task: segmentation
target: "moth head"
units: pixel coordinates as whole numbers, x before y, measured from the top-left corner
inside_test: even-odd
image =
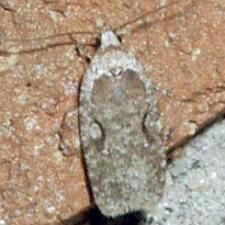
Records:
[[[121,44],[118,38],[115,33],[114,33],[110,30],[103,32],[101,36],[101,44],[102,48],[108,48],[110,46],[120,46]]]

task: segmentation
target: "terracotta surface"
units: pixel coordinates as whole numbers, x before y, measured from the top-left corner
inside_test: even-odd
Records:
[[[157,94],[165,125],[165,143],[169,149],[179,145],[192,136],[200,129],[224,112],[225,106],[225,31],[224,27],[225,19],[225,0],[179,1],[174,5],[170,5],[173,1],[166,0],[150,1],[144,0],[134,1],[128,0],[108,1],[94,0],[90,1],[76,0],[66,1],[36,0],[32,1],[18,0],[0,0],[0,97],[1,101],[0,108],[0,224],[29,225],[57,224],[77,215],[91,206],[81,159],[77,114],[79,83],[88,65],[85,56],[87,51],[93,54],[96,49],[81,44],[95,44],[100,31],[105,27],[117,28],[117,33],[121,35],[122,41],[128,50],[134,53],[150,74],[157,88]],[[140,20],[124,27],[119,27],[127,21],[131,21],[149,11],[165,5],[169,5],[161,10],[147,15]],[[56,35],[75,31],[81,34],[65,35]],[[71,40],[80,44],[71,45]],[[83,33],[88,31],[92,34]]]

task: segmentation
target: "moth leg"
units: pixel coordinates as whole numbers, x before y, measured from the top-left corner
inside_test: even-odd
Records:
[[[78,44],[76,44],[75,49],[76,52],[78,56],[79,57],[85,61],[89,64],[94,56],[95,54],[95,50],[93,50],[93,48],[86,46]]]

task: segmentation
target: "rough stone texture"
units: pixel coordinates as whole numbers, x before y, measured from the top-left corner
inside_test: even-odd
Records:
[[[224,225],[225,223],[225,173],[224,174],[225,168],[225,120],[218,122],[185,146],[183,155],[169,166],[167,173],[167,183],[164,196],[157,212],[158,216],[155,216],[155,221],[150,225],[174,225],[178,224],[189,225]]]
[[[165,144],[170,148],[178,145],[194,134],[199,129],[223,112],[225,107],[225,89],[224,85],[225,77],[225,31],[224,27],[225,17],[225,0],[190,1],[182,0],[177,4],[148,15],[138,29],[137,22],[123,30],[120,25],[135,18],[148,11],[172,2],[163,0],[149,1],[145,0],[133,1],[129,0],[107,1],[96,0],[90,1],[77,0],[65,1],[36,0],[32,1],[24,0],[0,0],[0,97],[1,101],[0,108],[0,220],[2,224],[56,224],[61,221],[77,214],[90,206],[90,202],[85,182],[83,169],[81,161],[77,116],[77,101],[79,82],[88,65],[71,44],[71,40],[76,38],[78,42],[93,44],[100,28],[104,25],[119,28],[115,30],[121,35],[123,43],[128,50],[134,53],[150,73],[158,91],[158,98],[165,123]],[[54,35],[74,31],[90,31],[95,33],[90,34],[84,33],[73,35]],[[25,53],[12,55],[8,52]],[[87,48],[93,52],[93,47]],[[85,53],[86,47],[81,52]]]

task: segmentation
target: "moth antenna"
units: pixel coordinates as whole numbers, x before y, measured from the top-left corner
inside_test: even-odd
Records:
[[[21,40],[13,39],[5,39],[5,41],[11,42],[11,46],[8,46],[7,49],[1,49],[0,51],[0,55],[6,56],[10,55],[27,54],[29,53],[42,51],[46,50],[50,48],[54,48],[62,46],[76,45],[83,46],[95,46],[95,43],[87,43],[89,42],[84,43],[80,43],[72,36],[81,34],[94,35],[98,36],[98,32],[94,32],[86,31],[88,32],[77,31],[79,32],[73,31],[75,32],[68,32],[60,33],[43,37],[36,38],[30,39],[19,39]],[[36,47],[31,47],[27,49],[25,49],[21,46],[22,50],[15,50],[15,47],[20,45],[29,43],[30,42],[36,42],[40,44],[40,46]],[[66,40],[62,41],[56,39],[56,38],[60,37],[64,37],[64,36],[68,38],[67,42]],[[49,43],[41,43],[41,41],[46,41],[49,40]],[[55,38],[56,40],[54,41]]]
[[[123,34],[123,28],[124,30],[127,26],[137,23],[142,20],[148,16],[156,13],[163,10],[175,5],[179,4],[182,1],[176,0],[178,1],[175,1],[166,5],[162,6],[159,7],[153,10],[148,11],[145,13],[131,20],[127,21],[127,22],[120,25],[114,28],[113,30],[116,34],[120,36],[121,35]],[[138,25],[141,25],[145,22],[142,23]]]
[[[71,45],[71,42],[66,42],[62,43],[50,44],[44,47],[40,47],[24,50],[16,50],[10,49],[12,50],[0,50],[0,56],[5,56],[16,55],[29,54],[27,53],[38,52],[43,51],[49,48],[53,48],[61,46]]]
[[[69,46],[73,44],[75,45],[78,44],[76,41],[76,43],[69,41],[68,42],[64,41],[66,42],[62,42],[51,44],[47,44],[49,45],[34,48],[22,50],[16,50],[12,48],[16,46],[15,45],[10,49],[12,50],[0,50],[0,56],[4,56],[17,55],[29,54],[32,53],[44,51],[50,48],[56,48],[62,46]],[[88,43],[82,44],[84,43],[79,43],[80,46],[82,45],[87,46],[93,46],[96,44],[94,43]]]
[[[79,34],[86,35],[97,35],[95,36],[99,35],[99,32],[87,31],[74,31],[72,32],[65,32],[54,34],[47,36],[35,38],[27,39],[5,39],[6,41],[13,42],[18,42],[16,43],[21,42],[19,43],[25,42],[40,41],[44,40],[51,39],[59,37],[75,35],[81,35]]]

